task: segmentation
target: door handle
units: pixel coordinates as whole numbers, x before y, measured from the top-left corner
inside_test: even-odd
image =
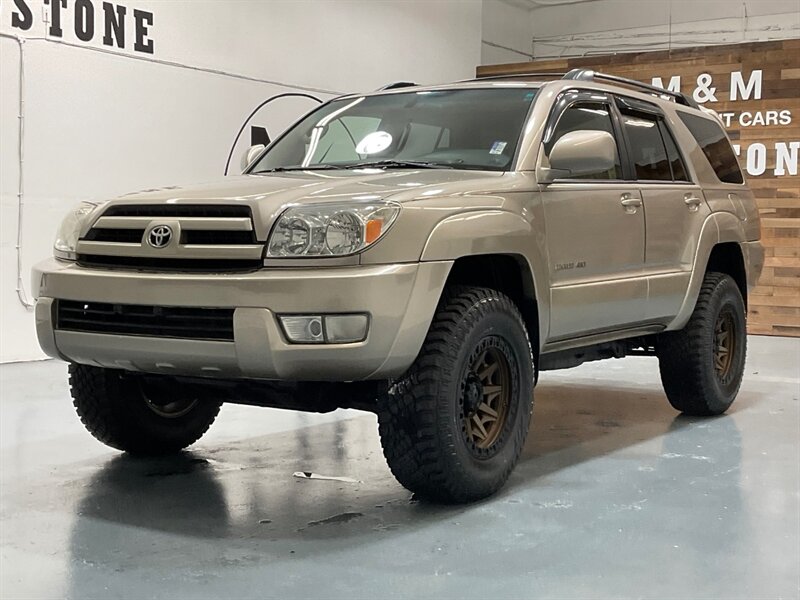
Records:
[[[702,201],[702,198],[695,196],[691,194],[686,194],[684,197],[684,202],[689,208],[690,212],[696,212],[699,208]]]
[[[627,214],[632,214],[636,213],[638,208],[642,206],[642,200],[627,193],[622,195],[620,200],[621,204],[624,208]]]

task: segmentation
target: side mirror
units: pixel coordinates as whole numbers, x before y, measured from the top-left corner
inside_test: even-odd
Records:
[[[243,172],[252,162],[265,148],[265,144],[257,144],[250,147],[245,153],[242,157],[241,164],[241,168]]]
[[[607,132],[594,130],[579,130],[565,134],[552,147],[549,154],[549,167],[541,166],[537,172],[537,177],[540,183],[550,182],[555,179],[603,172],[612,169],[616,163],[617,148],[613,136]]]

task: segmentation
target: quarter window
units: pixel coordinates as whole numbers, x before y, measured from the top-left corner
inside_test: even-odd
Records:
[[[580,102],[570,106],[562,113],[554,132],[547,151],[564,135],[573,131],[586,130],[604,131],[615,137],[608,104],[593,102]],[[571,179],[622,179],[621,165],[618,152],[617,154],[614,167],[610,170],[571,177]]]
[[[673,179],[677,181],[689,181],[685,166],[673,137],[663,120],[659,120],[659,127],[661,134],[666,146],[668,156],[672,170]]]
[[[737,184],[743,183],[743,177],[733,150],[720,124],[710,118],[701,117],[679,111],[678,115],[695,139],[721,182]]]

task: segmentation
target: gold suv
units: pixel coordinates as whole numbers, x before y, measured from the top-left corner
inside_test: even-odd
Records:
[[[82,203],[63,220],[51,258],[33,269],[38,337],[44,352],[69,362],[74,403],[86,428],[103,443],[135,454],[176,452],[201,438],[225,401],[321,412],[349,406],[376,412],[386,460],[399,481],[422,498],[459,503],[485,497],[501,487],[514,467],[528,432],[538,371],[631,354],[657,356],[667,398],[677,410],[700,416],[724,413],[737,395],[745,364],[747,295],[764,264],[757,209],[720,122],[685,96],[628,80],[579,69],[560,77],[525,76],[487,79],[436,86],[393,85],[373,93],[341,96],[312,111],[267,147],[251,147],[243,174],[202,185],[151,190],[100,203]]]

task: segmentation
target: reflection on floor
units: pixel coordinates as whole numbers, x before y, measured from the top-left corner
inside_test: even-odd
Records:
[[[744,388],[729,415],[697,420],[677,416],[662,395],[654,359],[636,358],[586,365],[574,370],[543,374],[537,390],[532,431],[522,462],[501,494],[468,507],[435,507],[416,502],[392,478],[382,458],[373,415],[347,411],[322,416],[227,405],[208,436],[184,455],[168,459],[136,460],[101,447],[86,434],[70,408],[63,363],[49,362],[2,366],[0,414],[2,485],[0,597],[139,598],[325,598],[690,597],[694,598],[797,597],[799,568],[798,453],[800,446],[800,340],[753,337]],[[353,478],[360,483],[295,478],[296,470]]]

